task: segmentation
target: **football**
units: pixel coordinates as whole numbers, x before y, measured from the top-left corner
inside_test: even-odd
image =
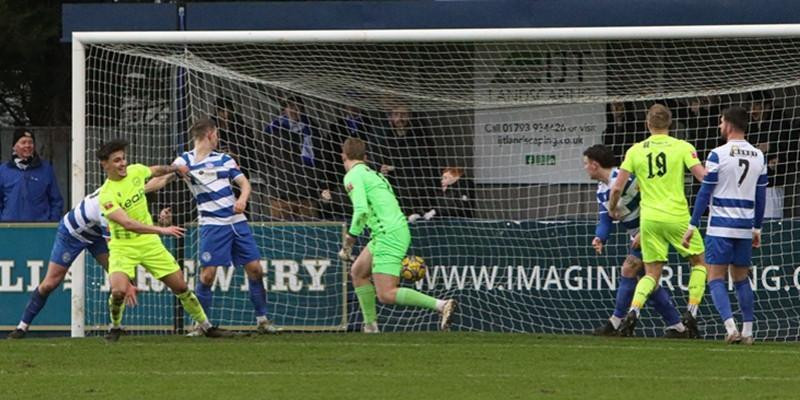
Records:
[[[401,277],[406,280],[415,282],[421,279],[426,275],[427,267],[423,258],[414,255],[410,255],[405,257],[402,261]]]

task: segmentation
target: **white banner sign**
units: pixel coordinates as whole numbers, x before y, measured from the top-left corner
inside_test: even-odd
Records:
[[[479,103],[498,107],[487,109],[476,109],[474,121],[474,148],[476,183],[494,184],[567,183],[586,183],[590,181],[582,169],[582,153],[589,146],[602,143],[602,134],[606,126],[605,103],[593,103],[546,105],[562,98],[591,98],[605,95],[605,79],[604,48],[583,44],[565,45],[554,46],[518,44],[512,47],[495,44],[478,48],[475,75],[475,96]],[[546,104],[529,106],[513,106],[526,103]]]

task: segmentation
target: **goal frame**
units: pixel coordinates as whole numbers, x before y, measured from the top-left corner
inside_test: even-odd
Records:
[[[533,41],[622,40],[740,38],[777,37],[800,37],[800,24],[756,24],[752,25],[637,26],[615,27],[467,29],[405,29],[383,30],[304,30],[282,31],[178,31],[72,32],[72,90],[71,189],[71,206],[77,205],[85,195],[86,173],[86,46],[91,44],[136,43],[150,44],[239,43],[335,43],[448,42]],[[85,256],[82,252],[76,259],[71,268],[71,337],[84,337],[86,328],[85,323]]]

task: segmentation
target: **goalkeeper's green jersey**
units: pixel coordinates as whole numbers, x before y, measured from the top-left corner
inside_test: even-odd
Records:
[[[634,145],[627,151],[621,168],[632,173],[636,176],[641,196],[640,209],[640,218],[653,221],[666,222],[686,222],[690,218],[688,205],[684,191],[684,183],[685,169],[689,169],[700,163],[695,148],[687,142],[664,134],[658,134]]]
[[[363,232],[365,225],[369,227],[373,236],[394,231],[403,227],[407,227],[407,221],[401,210],[393,190],[391,186],[385,177],[362,163],[353,166],[344,177],[344,185],[353,206],[353,213],[350,227],[348,231],[351,236],[358,236]]]
[[[108,215],[119,209],[123,209],[130,218],[146,225],[153,225],[152,218],[149,212],[144,186],[146,181],[151,175],[150,167],[140,164],[133,164],[128,166],[126,176],[118,181],[106,180],[100,189],[99,201],[102,214],[106,219]],[[160,242],[156,234],[141,234],[129,231],[117,223],[109,219],[109,228],[111,239],[108,245],[113,248],[119,245],[145,242],[154,239]]]

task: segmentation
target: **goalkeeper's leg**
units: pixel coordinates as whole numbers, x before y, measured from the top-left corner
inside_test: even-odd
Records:
[[[367,245],[361,252],[357,258],[352,264],[350,269],[350,273],[355,291],[363,317],[364,331],[374,333],[378,331],[377,324],[376,297],[376,292],[375,287],[370,279],[372,272],[372,255]]]

